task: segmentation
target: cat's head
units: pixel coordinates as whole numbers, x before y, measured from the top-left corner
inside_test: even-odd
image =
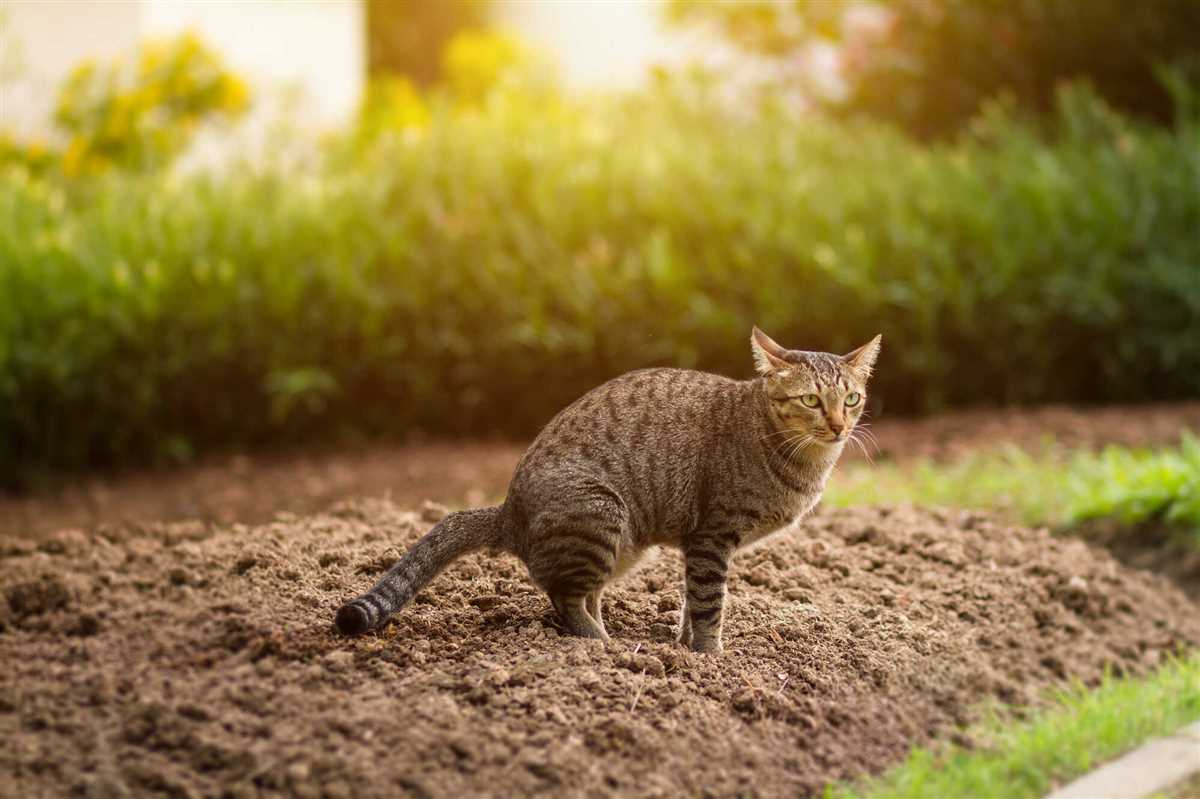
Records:
[[[755,326],[750,337],[756,369],[762,376],[772,416],[781,428],[811,437],[811,443],[822,445],[836,444],[849,438],[860,418],[866,403],[867,387],[881,344],[881,336],[845,355],[784,349]]]

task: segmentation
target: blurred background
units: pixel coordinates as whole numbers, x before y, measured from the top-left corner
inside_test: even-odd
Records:
[[[208,453],[409,440],[414,435],[524,439],[580,393],[630,368],[669,364],[749,377],[748,331],[755,322],[788,346],[844,352],[882,331],[886,345],[874,387],[876,417],[1056,403],[1074,408],[1196,398],[1200,385],[1200,5],[1190,0],[1016,0],[1004,3],[934,0],[526,2],[425,0],[8,2],[0,10],[0,481],[9,490],[84,470],[187,462]],[[1135,427],[1143,414],[1133,409],[1115,423]]]

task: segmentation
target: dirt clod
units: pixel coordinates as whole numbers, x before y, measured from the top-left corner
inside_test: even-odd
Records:
[[[1200,612],[1164,579],[1121,566],[1104,552],[977,514],[900,507],[821,512],[800,531],[777,537],[735,559],[723,655],[696,655],[675,645],[681,563],[668,552],[605,593],[604,614],[613,640],[607,644],[562,635],[546,601],[514,558],[475,555],[454,565],[379,633],[349,640],[332,632],[333,614],[430,526],[428,508],[412,514],[383,501],[345,503],[329,516],[280,518],[266,526],[113,526],[87,540],[66,536],[61,547],[8,549],[0,562],[6,623],[0,629],[0,785],[13,795],[265,795],[390,796],[521,795],[533,793],[676,795],[814,795],[827,782],[879,771],[931,738],[956,736],[987,698],[1026,705],[1065,680],[1098,681],[1106,671],[1142,674],[1182,647],[1200,645]]]

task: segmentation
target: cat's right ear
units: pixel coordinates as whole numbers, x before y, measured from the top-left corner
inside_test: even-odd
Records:
[[[786,359],[786,350],[780,346],[758,328],[755,325],[752,329],[751,343],[753,356],[756,368],[760,374],[765,375],[773,371],[785,368],[792,364]]]

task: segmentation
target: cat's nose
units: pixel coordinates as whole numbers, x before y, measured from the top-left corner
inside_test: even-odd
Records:
[[[845,425],[843,424],[829,423],[828,426],[829,430],[836,436],[840,436],[845,429]]]

